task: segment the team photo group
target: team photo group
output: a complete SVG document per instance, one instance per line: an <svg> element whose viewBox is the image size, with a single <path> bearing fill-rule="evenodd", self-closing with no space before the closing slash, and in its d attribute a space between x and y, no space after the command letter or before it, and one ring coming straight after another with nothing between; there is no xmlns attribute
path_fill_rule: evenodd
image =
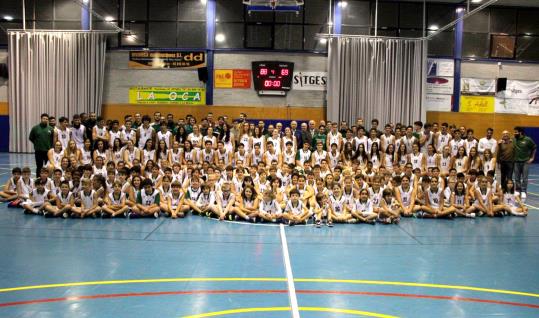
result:
<svg viewBox="0 0 539 318"><path fill-rule="evenodd" d="M137 114L125 116L124 120L106 120L93 113L57 118L42 113L41 122L28 133L35 150L36 166L35 177L30 167L16 167L0 193L1 199L11 207L21 207L26 214L68 218L125 218L158 217L182 218L190 214L230 221L284 223L289 225L308 224L332 226L336 223L397 224L402 217L433 218L527 216L525 201L527 194L528 166L535 159L536 145L519 127L500 133L501 138L496 140L492 129L480 132L446 123L380 123L376 118L366 122L360 117L354 123L318 121L269 123L262 120L250 120L245 113L234 119L209 113L202 119L190 115L178 120L171 114L164 116L157 111L153 116Z"/></svg>

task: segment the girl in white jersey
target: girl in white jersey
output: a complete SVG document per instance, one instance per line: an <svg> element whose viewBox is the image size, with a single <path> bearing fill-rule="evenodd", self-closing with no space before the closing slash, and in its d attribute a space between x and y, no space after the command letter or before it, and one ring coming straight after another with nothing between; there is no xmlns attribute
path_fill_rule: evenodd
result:
<svg viewBox="0 0 539 318"><path fill-rule="evenodd" d="M421 207L415 204L416 192L416 187L414 183L410 181L410 177L405 175L401 177L401 185L395 189L395 196L400 206L400 214L405 217L413 216L413 214L419 211Z"/></svg>
<svg viewBox="0 0 539 318"><path fill-rule="evenodd" d="M328 226L333 226L328 222L328 218L332 212L332 207L330 203L327 195L320 191L315 197L315 203L312 209L314 213L315 217L315 223L317 228L321 227L321 223L325 220Z"/></svg>
<svg viewBox="0 0 539 318"><path fill-rule="evenodd" d="M489 188L488 183L486 177L479 177L479 187L477 188L473 192L475 199L474 203L467 209L466 213L476 213L476 215L481 216L485 214L492 218L495 214L493 210L492 197L491 189Z"/></svg>
<svg viewBox="0 0 539 318"><path fill-rule="evenodd" d="M93 160L91 145L91 141L88 139L87 138L84 142L83 146L81 149L81 164L83 165L92 164Z"/></svg>
<svg viewBox="0 0 539 318"><path fill-rule="evenodd" d="M258 215L259 202L255 188L251 186L246 186L241 193L241 196L238 197L236 201L235 206L231 211L231 215L235 214L236 218L240 218L247 221L252 220L250 221L256 222L256 218Z"/></svg>
<svg viewBox="0 0 539 318"><path fill-rule="evenodd" d="M349 207L346 201L346 197L342 195L342 187L338 184L334 184L332 188L333 192L329 197L329 202L332 208L330 213L328 217L328 225L330 225L334 222L342 223L347 222L352 219L352 215L350 214Z"/></svg>
<svg viewBox="0 0 539 318"><path fill-rule="evenodd" d="M375 221L378 216L378 214L374 212L373 205L372 201L369 198L369 192L366 188L359 191L359 195L353 200L352 211L352 216L360 222L371 224L375 224Z"/></svg>
<svg viewBox="0 0 539 318"><path fill-rule="evenodd" d="M180 145L178 141L174 141L172 144L172 149L169 149L168 152L168 158L169 164L171 167L175 164L173 163L181 163L182 153L182 149L180 149Z"/></svg>
<svg viewBox="0 0 539 318"><path fill-rule="evenodd" d="M279 203L275 200L275 196L271 190L268 189L263 192L262 199L260 202L258 216L265 221L270 222L275 222L282 217L282 211Z"/></svg>
<svg viewBox="0 0 539 318"><path fill-rule="evenodd" d="M136 159L138 161L140 162L141 158L140 150L136 147L134 145L134 141L130 140L129 139L123 153L123 160L127 168L132 168Z"/></svg>
<svg viewBox="0 0 539 318"><path fill-rule="evenodd" d="M500 208L514 216L522 216L524 217L528 215L528 209L522 202L519 195L515 194L515 190L514 183L512 179L508 179L506 185L505 189L503 193L503 203L500 205L495 207L494 209L500 209ZM488 149L484 151L486 152Z"/></svg>
<svg viewBox="0 0 539 318"><path fill-rule="evenodd" d="M482 169L485 174L489 171L495 171L496 169L496 159L493 155L490 149L485 149L484 153L483 154L482 165Z"/></svg>
<svg viewBox="0 0 539 318"><path fill-rule="evenodd" d="M64 156L64 150L62 149L62 145L60 141L57 141L54 145L54 147L48 150L47 157L48 155L48 162L46 166L49 170L51 175L55 169L60 168L60 164L61 160Z"/></svg>
<svg viewBox="0 0 539 318"><path fill-rule="evenodd" d="M108 194L105 197L103 209L103 214L112 217L123 216L127 215L129 208L126 203L126 194L122 190L122 183L119 181L115 181L113 184L113 191Z"/></svg>
<svg viewBox="0 0 539 318"><path fill-rule="evenodd" d="M451 168L451 164L452 158L449 146L445 145L447 146L444 146L441 154L439 157L439 161L440 173L442 177L447 177Z"/></svg>
<svg viewBox="0 0 539 318"><path fill-rule="evenodd" d="M466 174L468 170L468 158L466 154L466 149L463 147L459 147L456 156L452 158L452 160L451 167L456 169L458 173L462 172L462 173Z"/></svg>
<svg viewBox="0 0 539 318"><path fill-rule="evenodd" d="M418 216L436 218L451 217L451 215L454 211L450 207L446 207L444 204L445 201L444 196L444 190L439 184L438 178L431 178L429 181L430 185L428 189L425 190L425 204L421 208L422 213ZM424 178L428 178L426 175Z"/></svg>
<svg viewBox="0 0 539 318"><path fill-rule="evenodd" d="M450 198L451 202L451 207L454 208L454 213L459 216L464 217L474 218L476 216L475 213L465 213L469 206L469 197L464 182L458 180L455 186L454 190L451 194Z"/></svg>
<svg viewBox="0 0 539 318"><path fill-rule="evenodd" d="M113 142L111 153L112 160L116 165L121 161L123 161L123 156L124 152L122 147L121 144L121 140L118 138L116 138Z"/></svg>

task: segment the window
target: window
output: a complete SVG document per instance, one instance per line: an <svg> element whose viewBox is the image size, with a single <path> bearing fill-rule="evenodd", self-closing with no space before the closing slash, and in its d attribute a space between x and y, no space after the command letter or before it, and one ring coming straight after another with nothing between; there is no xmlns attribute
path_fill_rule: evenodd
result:
<svg viewBox="0 0 539 318"><path fill-rule="evenodd" d="M398 27L398 17L399 19L398 3L391 3L379 2L378 7L378 19L377 23L379 29L383 27L386 28L394 28ZM372 4L371 9L371 21L373 21L372 26L374 27L375 16L376 10L376 6Z"/></svg>
<svg viewBox="0 0 539 318"><path fill-rule="evenodd" d="M176 38L177 26L176 22L149 22L149 33L148 38L149 40L148 45L149 47L158 48L177 47Z"/></svg>
<svg viewBox="0 0 539 318"><path fill-rule="evenodd" d="M149 19L153 21L176 21L178 16L178 4L177 0L151 0L149 4Z"/></svg>
<svg viewBox="0 0 539 318"><path fill-rule="evenodd" d="M305 14L305 24L322 24L328 22L329 10L329 0L309 0L305 2L304 6Z"/></svg>
<svg viewBox="0 0 539 318"><path fill-rule="evenodd" d="M216 21L220 23L225 22L244 22L244 4L240 1L220 0L216 0Z"/></svg>
<svg viewBox="0 0 539 318"><path fill-rule="evenodd" d="M514 36L496 35L492 35L491 41L492 45L490 55L490 57L495 58L513 58L515 53L515 49L516 37Z"/></svg>
<svg viewBox="0 0 539 318"><path fill-rule="evenodd" d="M303 25L297 25L283 24L281 25L275 25L275 40L274 47L275 49L292 50L303 50Z"/></svg>
<svg viewBox="0 0 539 318"><path fill-rule="evenodd" d="M215 41L215 48L244 48L244 34L245 28L243 23L220 23L216 23L216 35L221 35L223 36L221 41Z"/></svg>
<svg viewBox="0 0 539 318"><path fill-rule="evenodd" d="M516 16L517 10L513 9L497 8L492 8L490 11L490 32L493 33L509 34L510 35L516 34Z"/></svg>
<svg viewBox="0 0 539 318"><path fill-rule="evenodd" d="M127 32L123 32L121 35L121 40L120 42L122 46L146 46L146 23L126 23L126 28Z"/></svg>
<svg viewBox="0 0 539 318"><path fill-rule="evenodd" d="M206 48L206 24L202 22L179 22L178 25L178 36L177 45L178 47L197 48Z"/></svg>
<svg viewBox="0 0 539 318"><path fill-rule="evenodd" d="M539 37L535 36L521 36L517 38L516 60L522 60L539 61Z"/></svg>
<svg viewBox="0 0 539 318"><path fill-rule="evenodd" d="M462 53L463 57L482 58L489 58L489 43L490 39L488 34L480 33L466 33L465 31L463 39L463 48Z"/></svg>
<svg viewBox="0 0 539 318"><path fill-rule="evenodd" d="M518 14L517 33L524 35L539 35L539 24L538 22L539 10L536 10L528 8L526 9L519 9Z"/></svg>
<svg viewBox="0 0 539 318"><path fill-rule="evenodd" d="M246 36L245 47L249 48L272 49L272 25L250 24L246 26Z"/></svg>
<svg viewBox="0 0 539 318"><path fill-rule="evenodd" d="M370 20L370 1L348 1L348 5L341 9L342 15L342 24L345 26L355 26L368 27L371 25Z"/></svg>
<svg viewBox="0 0 539 318"><path fill-rule="evenodd" d="M442 32L438 34L431 39L428 44L428 54L436 56L453 56L454 35L454 31L449 32ZM432 31L427 33L429 34L433 33Z"/></svg>
<svg viewBox="0 0 539 318"><path fill-rule="evenodd" d="M485 33L489 33L489 23L490 15L488 10L484 10L476 13L465 20L464 21L464 32Z"/></svg>
<svg viewBox="0 0 539 318"><path fill-rule="evenodd" d="M415 3L400 3L399 22L399 28L418 29L423 29L423 5Z"/></svg>

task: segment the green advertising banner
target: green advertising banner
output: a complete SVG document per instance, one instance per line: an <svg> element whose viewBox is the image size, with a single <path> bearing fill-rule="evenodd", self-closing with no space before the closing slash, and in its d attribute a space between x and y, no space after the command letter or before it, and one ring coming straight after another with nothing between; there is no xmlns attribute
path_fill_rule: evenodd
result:
<svg viewBox="0 0 539 318"><path fill-rule="evenodd" d="M134 104L171 104L194 105L205 105L206 101L205 90L204 88L188 88L166 87L130 87L129 92L129 103Z"/></svg>

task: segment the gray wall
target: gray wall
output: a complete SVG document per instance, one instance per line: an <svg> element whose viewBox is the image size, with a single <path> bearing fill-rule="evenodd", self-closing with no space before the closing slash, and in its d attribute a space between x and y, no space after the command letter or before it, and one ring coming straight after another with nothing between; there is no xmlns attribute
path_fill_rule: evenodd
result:
<svg viewBox="0 0 539 318"><path fill-rule="evenodd" d="M105 76L105 82L103 103L107 104L128 103L128 91L130 86L162 86L205 87L198 79L197 71L173 70L140 70L128 69L129 52L120 51L107 52L107 62ZM290 91L286 97L259 97L252 87L251 89L214 89L214 104L232 106L300 106L321 107L325 105L325 91ZM251 62L259 60L281 60L289 62L295 62L295 71L326 71L326 56L306 54L260 53L216 53L214 63L215 69L251 69Z"/></svg>
<svg viewBox="0 0 539 318"><path fill-rule="evenodd" d="M313 91L293 90L289 91L286 97L260 97L253 88L249 89L214 89L214 105L224 105L239 106L243 105L262 106L297 106L322 107L326 105L324 91ZM294 62L294 71L327 71L327 57L322 55L306 54L260 53L220 53L215 55L215 68L220 69L252 69L251 62L256 61L268 61L276 60L290 62Z"/></svg>
<svg viewBox="0 0 539 318"><path fill-rule="evenodd" d="M477 62L463 62L461 67L462 73L462 77L475 78L494 79L500 77L504 77L515 80L539 80L539 64L502 63L501 68L499 67L497 63Z"/></svg>
<svg viewBox="0 0 539 318"><path fill-rule="evenodd" d="M181 71L173 70L137 70L128 68L129 55L129 51L112 51L107 53L104 89L103 104L109 104L128 103L128 99L129 87L136 86L163 86L176 87L180 86L189 87L204 87L203 83L198 80L198 75L196 70Z"/></svg>

